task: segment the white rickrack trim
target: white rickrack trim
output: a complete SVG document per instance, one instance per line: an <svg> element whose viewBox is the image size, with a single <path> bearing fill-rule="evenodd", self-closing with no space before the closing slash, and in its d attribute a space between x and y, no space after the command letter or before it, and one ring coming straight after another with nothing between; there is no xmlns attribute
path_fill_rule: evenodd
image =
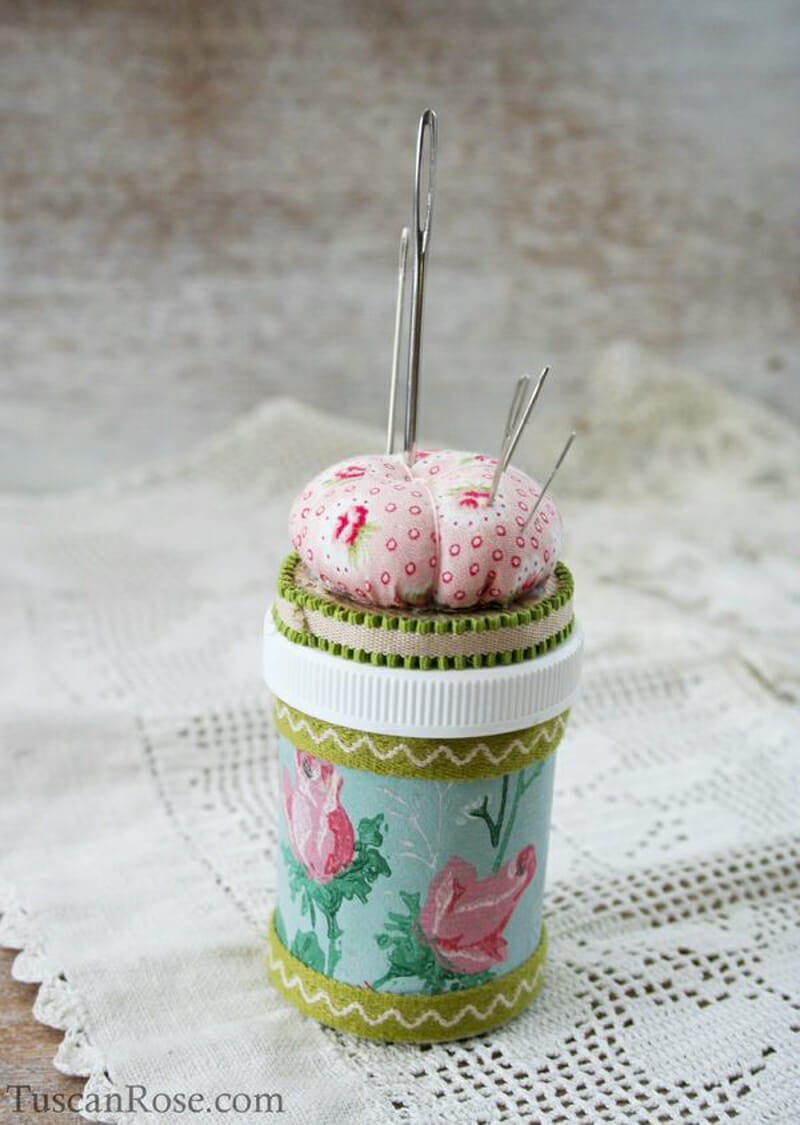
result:
<svg viewBox="0 0 800 1125"><path fill-rule="evenodd" d="M471 1002L467 1003L452 1017L444 1017L432 1007L410 1021L397 1008L390 1008L374 1017L368 1015L359 1001L351 1001L343 1006L338 1006L322 988L309 992L298 975L287 976L285 963L270 950L269 955L270 967L278 973L287 991L298 991L307 1005L315 1006L323 1001L335 1018L344 1018L355 1012L368 1026L377 1027L393 1019L407 1030L415 1030L429 1021L433 1021L446 1030L452 1029L469 1014L481 1021L489 1019L500 1006L510 1011L515 1007L523 993L534 994L544 969L544 963L538 964L531 980L523 979L519 981L510 1000L499 991L485 1009L479 1009Z"/></svg>
<svg viewBox="0 0 800 1125"><path fill-rule="evenodd" d="M442 743L426 754L417 754L409 744L400 742L385 750L381 750L368 733L362 732L358 738L348 743L341 738L337 726L328 726L316 732L305 717L295 717L296 713L281 700L276 700L276 715L290 726L294 733L305 732L317 746L331 738L343 754L353 754L364 748L377 759L387 762L402 754L414 767L423 768L442 758L447 758L453 765L462 766L469 764L478 756L483 756L492 766L497 766L510 757L519 754L529 757L533 757L541 744L557 745L564 733L567 722L566 714L559 715L552 724L544 725L532 737L529 744L517 737L511 740L496 754L486 742L479 742L466 754L455 755L449 745Z"/></svg>

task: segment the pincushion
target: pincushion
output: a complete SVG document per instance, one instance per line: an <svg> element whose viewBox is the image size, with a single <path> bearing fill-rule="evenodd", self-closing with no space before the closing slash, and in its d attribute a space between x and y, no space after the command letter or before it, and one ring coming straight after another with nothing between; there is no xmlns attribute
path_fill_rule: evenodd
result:
<svg viewBox="0 0 800 1125"><path fill-rule="evenodd" d="M547 491L575 436L571 436L543 485L511 466L512 458L549 371L545 366L535 384L524 374L516 383L497 458L454 450L417 451L416 444L424 279L431 224L436 117L426 109L419 126L412 225L402 233L385 452L339 462L312 479L293 505L289 528L294 550L280 569L277 597L264 625L264 670L274 697L283 790L276 902L268 941L271 982L289 1001L325 1025L372 1038L426 1043L484 1033L520 1012L541 988L546 942L542 910L555 756L578 685L583 638L573 616L571 573L560 559L561 519ZM413 252L403 453L395 456L395 412L408 245ZM427 191L423 204L423 141L430 138Z"/></svg>
<svg viewBox="0 0 800 1125"><path fill-rule="evenodd" d="M532 478L511 466L503 473L493 501L488 502L497 459L461 451L418 451L411 469L401 456L368 455L337 463L313 478L294 503L290 517L291 542L311 572L324 587L362 603L385 607L430 606L461 611L472 606L508 603L541 585L555 570L561 543L561 517L549 498L544 498L530 523L529 518L543 487Z"/></svg>

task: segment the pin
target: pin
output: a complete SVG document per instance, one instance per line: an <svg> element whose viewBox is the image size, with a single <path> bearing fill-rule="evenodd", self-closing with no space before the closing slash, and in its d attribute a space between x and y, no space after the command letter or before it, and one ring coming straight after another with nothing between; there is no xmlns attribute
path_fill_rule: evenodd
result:
<svg viewBox="0 0 800 1125"><path fill-rule="evenodd" d="M576 436L576 432L574 430L570 435L543 487L531 512L527 518L521 529L521 533L524 534L528 526L535 517L548 489L561 465L566 457L573 442Z"/></svg>
<svg viewBox="0 0 800 1125"><path fill-rule="evenodd" d="M401 236L399 254L396 304L388 412L386 453L390 455L394 452L395 420L397 391L401 341L401 331L405 301L408 259L409 228L404 226Z"/></svg>
<svg viewBox="0 0 800 1125"><path fill-rule="evenodd" d="M420 372L422 348L422 329L425 274L433 208L433 197L437 144L437 117L433 110L427 108L421 116L418 129L413 204L412 234L413 238L413 268L411 310L404 433L404 453L408 466L413 465L416 441ZM428 175L424 220L421 226L421 215L422 167L426 134L429 139L429 152Z"/></svg>
<svg viewBox="0 0 800 1125"><path fill-rule="evenodd" d="M493 479L488 502L489 507L494 502L496 491L504 471L506 471L550 371L549 364L542 371L532 393L524 407L519 407L518 400L522 378L518 382L507 424L500 456ZM529 378L524 376L526 387L529 382ZM517 415L512 422L512 411ZM511 426L509 433L509 422Z"/></svg>

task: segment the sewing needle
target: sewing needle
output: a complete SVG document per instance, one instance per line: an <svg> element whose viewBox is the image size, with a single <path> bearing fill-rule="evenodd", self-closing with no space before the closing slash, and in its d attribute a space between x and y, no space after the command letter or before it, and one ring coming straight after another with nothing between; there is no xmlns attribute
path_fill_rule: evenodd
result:
<svg viewBox="0 0 800 1125"><path fill-rule="evenodd" d="M386 453L390 455L394 452L395 421L397 390L400 355L402 325L408 267L409 228L404 226L401 236L399 254L394 334L391 369L387 431Z"/></svg>
<svg viewBox="0 0 800 1125"><path fill-rule="evenodd" d="M411 311L404 433L404 453L408 466L413 465L415 453L422 346L422 330L425 274L433 208L433 197L437 144L437 117L433 110L427 108L421 116L418 129L413 202L413 265ZM428 174L424 220L421 224L422 167L426 135L429 143Z"/></svg>
<svg viewBox="0 0 800 1125"><path fill-rule="evenodd" d="M544 485L539 495L531 512L522 526L521 533L524 534L528 526L535 517L548 489L560 467L566 457L573 442L576 436L576 432L574 430L570 435Z"/></svg>
<svg viewBox="0 0 800 1125"><path fill-rule="evenodd" d="M535 386L533 391L523 409L519 411L516 423L501 453L499 473L496 469L488 502L489 506L493 503L496 491L503 473L506 471L546 380L550 370L549 365L544 367Z"/></svg>

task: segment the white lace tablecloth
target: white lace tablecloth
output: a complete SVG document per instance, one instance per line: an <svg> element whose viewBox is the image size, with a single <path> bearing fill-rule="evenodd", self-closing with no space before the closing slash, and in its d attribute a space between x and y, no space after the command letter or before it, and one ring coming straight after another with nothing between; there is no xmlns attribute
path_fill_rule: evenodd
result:
<svg viewBox="0 0 800 1125"><path fill-rule="evenodd" d="M800 1115L800 986L798 874L800 568L797 549L800 445L797 432L759 408L675 372L628 345L608 353L591 380L578 444L559 488L587 647L584 695L559 756L547 904L551 945L545 992L523 1017L487 1037L431 1048L370 1044L319 1028L288 1008L265 981L264 938L273 885L277 783L274 734L259 669L261 620L286 543L285 520L291 493L324 463L377 444L378 436L287 402L272 402L187 460L74 496L1 500L3 778L0 803L2 941L21 950L14 967L19 979L41 982L35 1015L66 1032L55 1065L88 1078L87 1090L278 1093L292 1122L728 1122L789 1123ZM521 463L542 473L559 441L557 427L539 458L531 436ZM187 1119L138 1112L97 1118L127 1123ZM205 1121L263 1120L211 1111Z"/></svg>

